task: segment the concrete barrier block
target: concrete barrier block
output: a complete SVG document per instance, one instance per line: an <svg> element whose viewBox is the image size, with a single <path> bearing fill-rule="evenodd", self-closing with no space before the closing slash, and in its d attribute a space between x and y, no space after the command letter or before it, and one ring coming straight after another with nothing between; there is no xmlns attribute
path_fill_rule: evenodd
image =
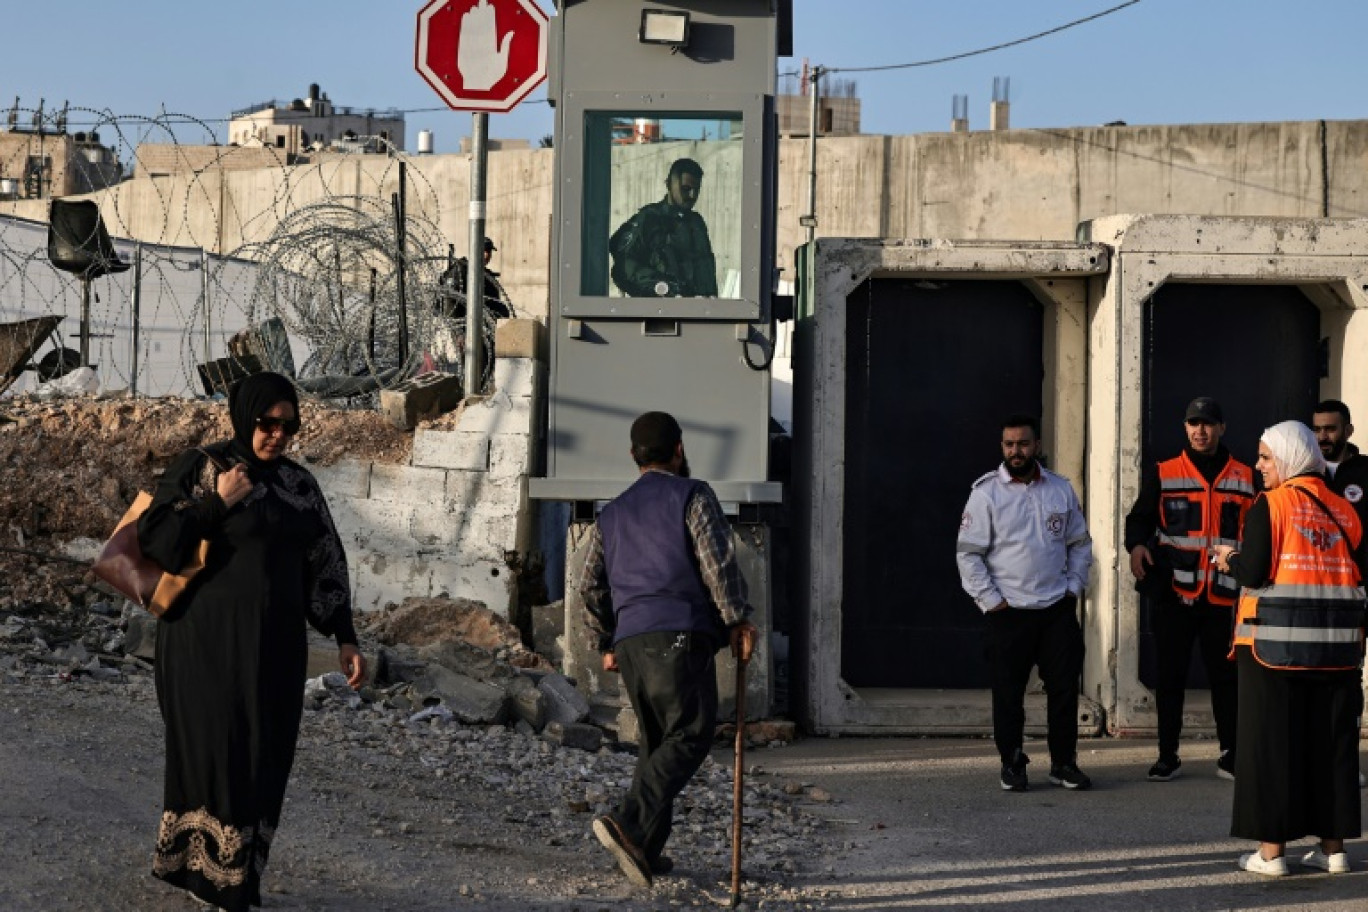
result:
<svg viewBox="0 0 1368 912"><path fill-rule="evenodd" d="M495 359L515 358L546 360L546 328L541 322L531 319L511 319L497 323L495 338Z"/></svg>
<svg viewBox="0 0 1368 912"><path fill-rule="evenodd" d="M532 466L533 446L531 436L517 434L500 434L490 440L489 473L492 478L505 479L528 474Z"/></svg>
<svg viewBox="0 0 1368 912"><path fill-rule="evenodd" d="M515 550L519 531L518 515L513 513L503 514L469 511L450 511L442 509L420 510L415 513L412 528L415 541L420 548L441 548L447 557L458 560L482 560L501 561L506 551Z"/></svg>
<svg viewBox="0 0 1368 912"><path fill-rule="evenodd" d="M494 389L515 398L536 396L543 387L546 367L542 362L526 358L510 358L496 358L494 369Z"/></svg>
<svg viewBox="0 0 1368 912"><path fill-rule="evenodd" d="M328 466L316 464L307 466L328 498L335 495L362 498L368 497L371 471L371 463L350 459L345 459Z"/></svg>
<svg viewBox="0 0 1368 912"><path fill-rule="evenodd" d="M455 470L484 471L488 465L490 442L489 435L482 432L471 432L463 430L443 431L419 428L415 433L412 454L412 465L417 466Z"/></svg>
<svg viewBox="0 0 1368 912"><path fill-rule="evenodd" d="M499 390L487 397L469 400L459 420L458 429L462 431L489 434L530 433L534 414L531 398L513 398Z"/></svg>
<svg viewBox="0 0 1368 912"><path fill-rule="evenodd" d="M444 500L446 481L444 469L411 466L374 464L371 471L370 499L383 502L425 505Z"/></svg>
<svg viewBox="0 0 1368 912"><path fill-rule="evenodd" d="M385 553L403 554L413 550L412 528L415 506L371 499L345 497L329 497L329 505L338 533L347 549L349 561L355 560L359 552L373 550Z"/></svg>

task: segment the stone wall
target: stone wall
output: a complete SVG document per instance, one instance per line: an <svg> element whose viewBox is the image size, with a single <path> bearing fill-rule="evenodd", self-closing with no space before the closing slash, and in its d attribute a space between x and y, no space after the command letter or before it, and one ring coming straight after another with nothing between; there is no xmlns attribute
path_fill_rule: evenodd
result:
<svg viewBox="0 0 1368 912"><path fill-rule="evenodd" d="M312 469L326 493L349 557L356 610L371 611L410 597L452 596L478 600L505 618L514 619L518 602L520 569L525 566L537 542L537 508L526 494L526 476L535 472L542 446L538 428L545 385L544 331L536 321L514 320L501 323L496 338L494 392L468 401L457 414L416 430L408 464L396 465L349 460Z"/></svg>

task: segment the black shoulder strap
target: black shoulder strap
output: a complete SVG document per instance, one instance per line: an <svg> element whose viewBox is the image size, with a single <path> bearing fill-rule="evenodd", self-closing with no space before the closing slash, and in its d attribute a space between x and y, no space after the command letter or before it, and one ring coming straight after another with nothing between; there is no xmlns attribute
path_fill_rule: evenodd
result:
<svg viewBox="0 0 1368 912"><path fill-rule="evenodd" d="M1339 530L1347 542L1351 541L1346 531L1325 503L1309 489L1298 485L1290 485L1290 487L1304 494L1316 503L1317 505L1334 524Z"/></svg>

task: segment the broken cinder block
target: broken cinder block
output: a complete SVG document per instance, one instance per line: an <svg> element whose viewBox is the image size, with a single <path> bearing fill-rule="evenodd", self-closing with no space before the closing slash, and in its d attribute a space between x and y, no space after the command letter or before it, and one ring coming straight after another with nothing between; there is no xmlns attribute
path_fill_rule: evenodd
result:
<svg viewBox="0 0 1368 912"><path fill-rule="evenodd" d="M459 378L450 373L431 371L406 380L391 389L380 391L380 410L394 426L402 430L412 429L422 420L436 417L457 407L462 399L462 387Z"/></svg>

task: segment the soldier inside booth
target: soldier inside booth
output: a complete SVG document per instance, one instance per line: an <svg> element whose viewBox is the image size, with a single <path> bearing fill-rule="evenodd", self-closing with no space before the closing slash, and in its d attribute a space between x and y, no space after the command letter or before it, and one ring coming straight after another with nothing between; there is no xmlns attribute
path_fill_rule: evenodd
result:
<svg viewBox="0 0 1368 912"><path fill-rule="evenodd" d="M584 263L581 293L587 296L680 298L733 298L739 295L741 201L742 117L733 113L651 115L606 112L587 115L584 196Z"/></svg>

